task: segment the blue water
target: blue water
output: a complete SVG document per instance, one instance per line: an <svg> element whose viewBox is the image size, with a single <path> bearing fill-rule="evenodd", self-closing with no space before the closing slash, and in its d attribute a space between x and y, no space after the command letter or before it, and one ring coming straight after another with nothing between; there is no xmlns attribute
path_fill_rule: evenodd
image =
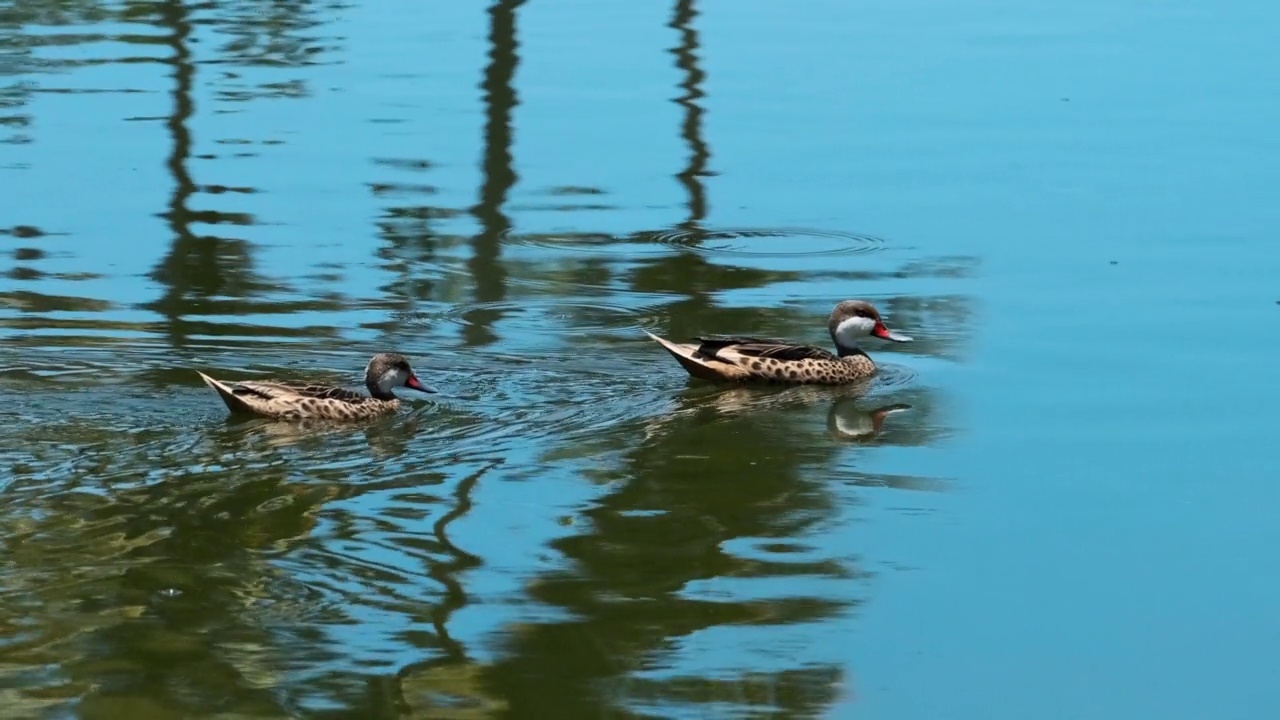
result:
<svg viewBox="0 0 1280 720"><path fill-rule="evenodd" d="M1258 718L1276 711L1280 588L1275 565L1280 385L1270 381L1280 343L1280 207L1271 198L1280 182L1279 8L1264 2L1112 3L726 2L326 3L19 3L0 17L0 297L0 484L7 549L0 570L4 702L20 717L529 717ZM726 390L694 382L642 334L756 333L821 344L832 304L867 297L916 344L867 347L885 374L868 398ZM232 376L317 374L354 384L370 353L398 347L442 394L373 427L322 435L233 423L190 369ZM832 430L883 403L911 404L872 438Z"/></svg>

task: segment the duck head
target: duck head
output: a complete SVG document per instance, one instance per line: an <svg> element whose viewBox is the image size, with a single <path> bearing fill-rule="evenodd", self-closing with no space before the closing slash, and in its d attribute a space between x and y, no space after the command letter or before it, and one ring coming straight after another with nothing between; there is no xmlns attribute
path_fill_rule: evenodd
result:
<svg viewBox="0 0 1280 720"><path fill-rule="evenodd" d="M842 355L847 351L856 351L860 339L872 336L895 342L910 342L913 338L891 331L884 323L877 309L868 302L860 300L846 300L836 306L829 319L829 331L836 346Z"/></svg>
<svg viewBox="0 0 1280 720"><path fill-rule="evenodd" d="M435 389L420 382L414 373L405 357L394 353L380 353L373 356L366 368L365 378L366 386L373 397L383 399L394 398L393 389L397 387L406 387L427 393L436 393Z"/></svg>

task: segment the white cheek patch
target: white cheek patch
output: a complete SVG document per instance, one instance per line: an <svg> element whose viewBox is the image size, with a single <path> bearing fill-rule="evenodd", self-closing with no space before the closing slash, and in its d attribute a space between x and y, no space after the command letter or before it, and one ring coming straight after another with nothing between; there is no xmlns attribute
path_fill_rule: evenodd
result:
<svg viewBox="0 0 1280 720"><path fill-rule="evenodd" d="M874 320L859 316L854 316L844 320L837 325L836 334L837 343L847 347L855 347L859 339L869 336L874 329L876 324Z"/></svg>
<svg viewBox="0 0 1280 720"><path fill-rule="evenodd" d="M398 369L390 369L383 374L379 380L378 385L380 389L387 391L393 388L402 386L407 378L407 374Z"/></svg>

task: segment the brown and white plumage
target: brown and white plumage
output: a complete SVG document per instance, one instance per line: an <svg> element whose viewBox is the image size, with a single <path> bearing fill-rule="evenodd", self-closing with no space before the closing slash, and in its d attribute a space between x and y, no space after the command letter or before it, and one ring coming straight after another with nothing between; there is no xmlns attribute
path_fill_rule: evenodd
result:
<svg viewBox="0 0 1280 720"><path fill-rule="evenodd" d="M836 353L815 347L778 340L747 337L699 337L696 344L675 343L645 331L648 335L670 353L693 377L717 381L758 381L806 384L840 385L864 380L875 374L876 366L869 356L857 347L857 339L870 336L898 342L909 342L911 338L889 331L874 306L864 301L849 300L837 304L829 319L829 331L836 347Z"/></svg>
<svg viewBox="0 0 1280 720"><path fill-rule="evenodd" d="M402 386L430 393L436 390L422 384L413 373L406 358L399 354L381 353L373 356L366 368L365 380L370 396L338 387L314 383L271 380L222 381L197 371L206 384L218 393L231 412L287 420L319 419L330 420L361 420L393 411L400 405L391 388Z"/></svg>

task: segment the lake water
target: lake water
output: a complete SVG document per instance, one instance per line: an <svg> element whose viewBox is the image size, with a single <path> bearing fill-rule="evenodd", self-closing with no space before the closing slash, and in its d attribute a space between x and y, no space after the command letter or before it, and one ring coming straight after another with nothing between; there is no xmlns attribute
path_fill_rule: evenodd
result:
<svg viewBox="0 0 1280 720"><path fill-rule="evenodd" d="M917 718L1261 718L1280 712L1280 456L1273 443L1280 420L1280 202L1280 6L1261 0L922 3L917 0L508 2L62 2L17 0L0 7L0 697L5 717L160 718L800 717ZM884 371L869 390L726 387L692 380L642 332L774 335L827 346L826 314L844 298L871 299L912 345L867 344ZM225 377L291 376L357 385L369 355L402 351L439 395L410 397L396 416L340 429L233 420L194 370Z"/></svg>

